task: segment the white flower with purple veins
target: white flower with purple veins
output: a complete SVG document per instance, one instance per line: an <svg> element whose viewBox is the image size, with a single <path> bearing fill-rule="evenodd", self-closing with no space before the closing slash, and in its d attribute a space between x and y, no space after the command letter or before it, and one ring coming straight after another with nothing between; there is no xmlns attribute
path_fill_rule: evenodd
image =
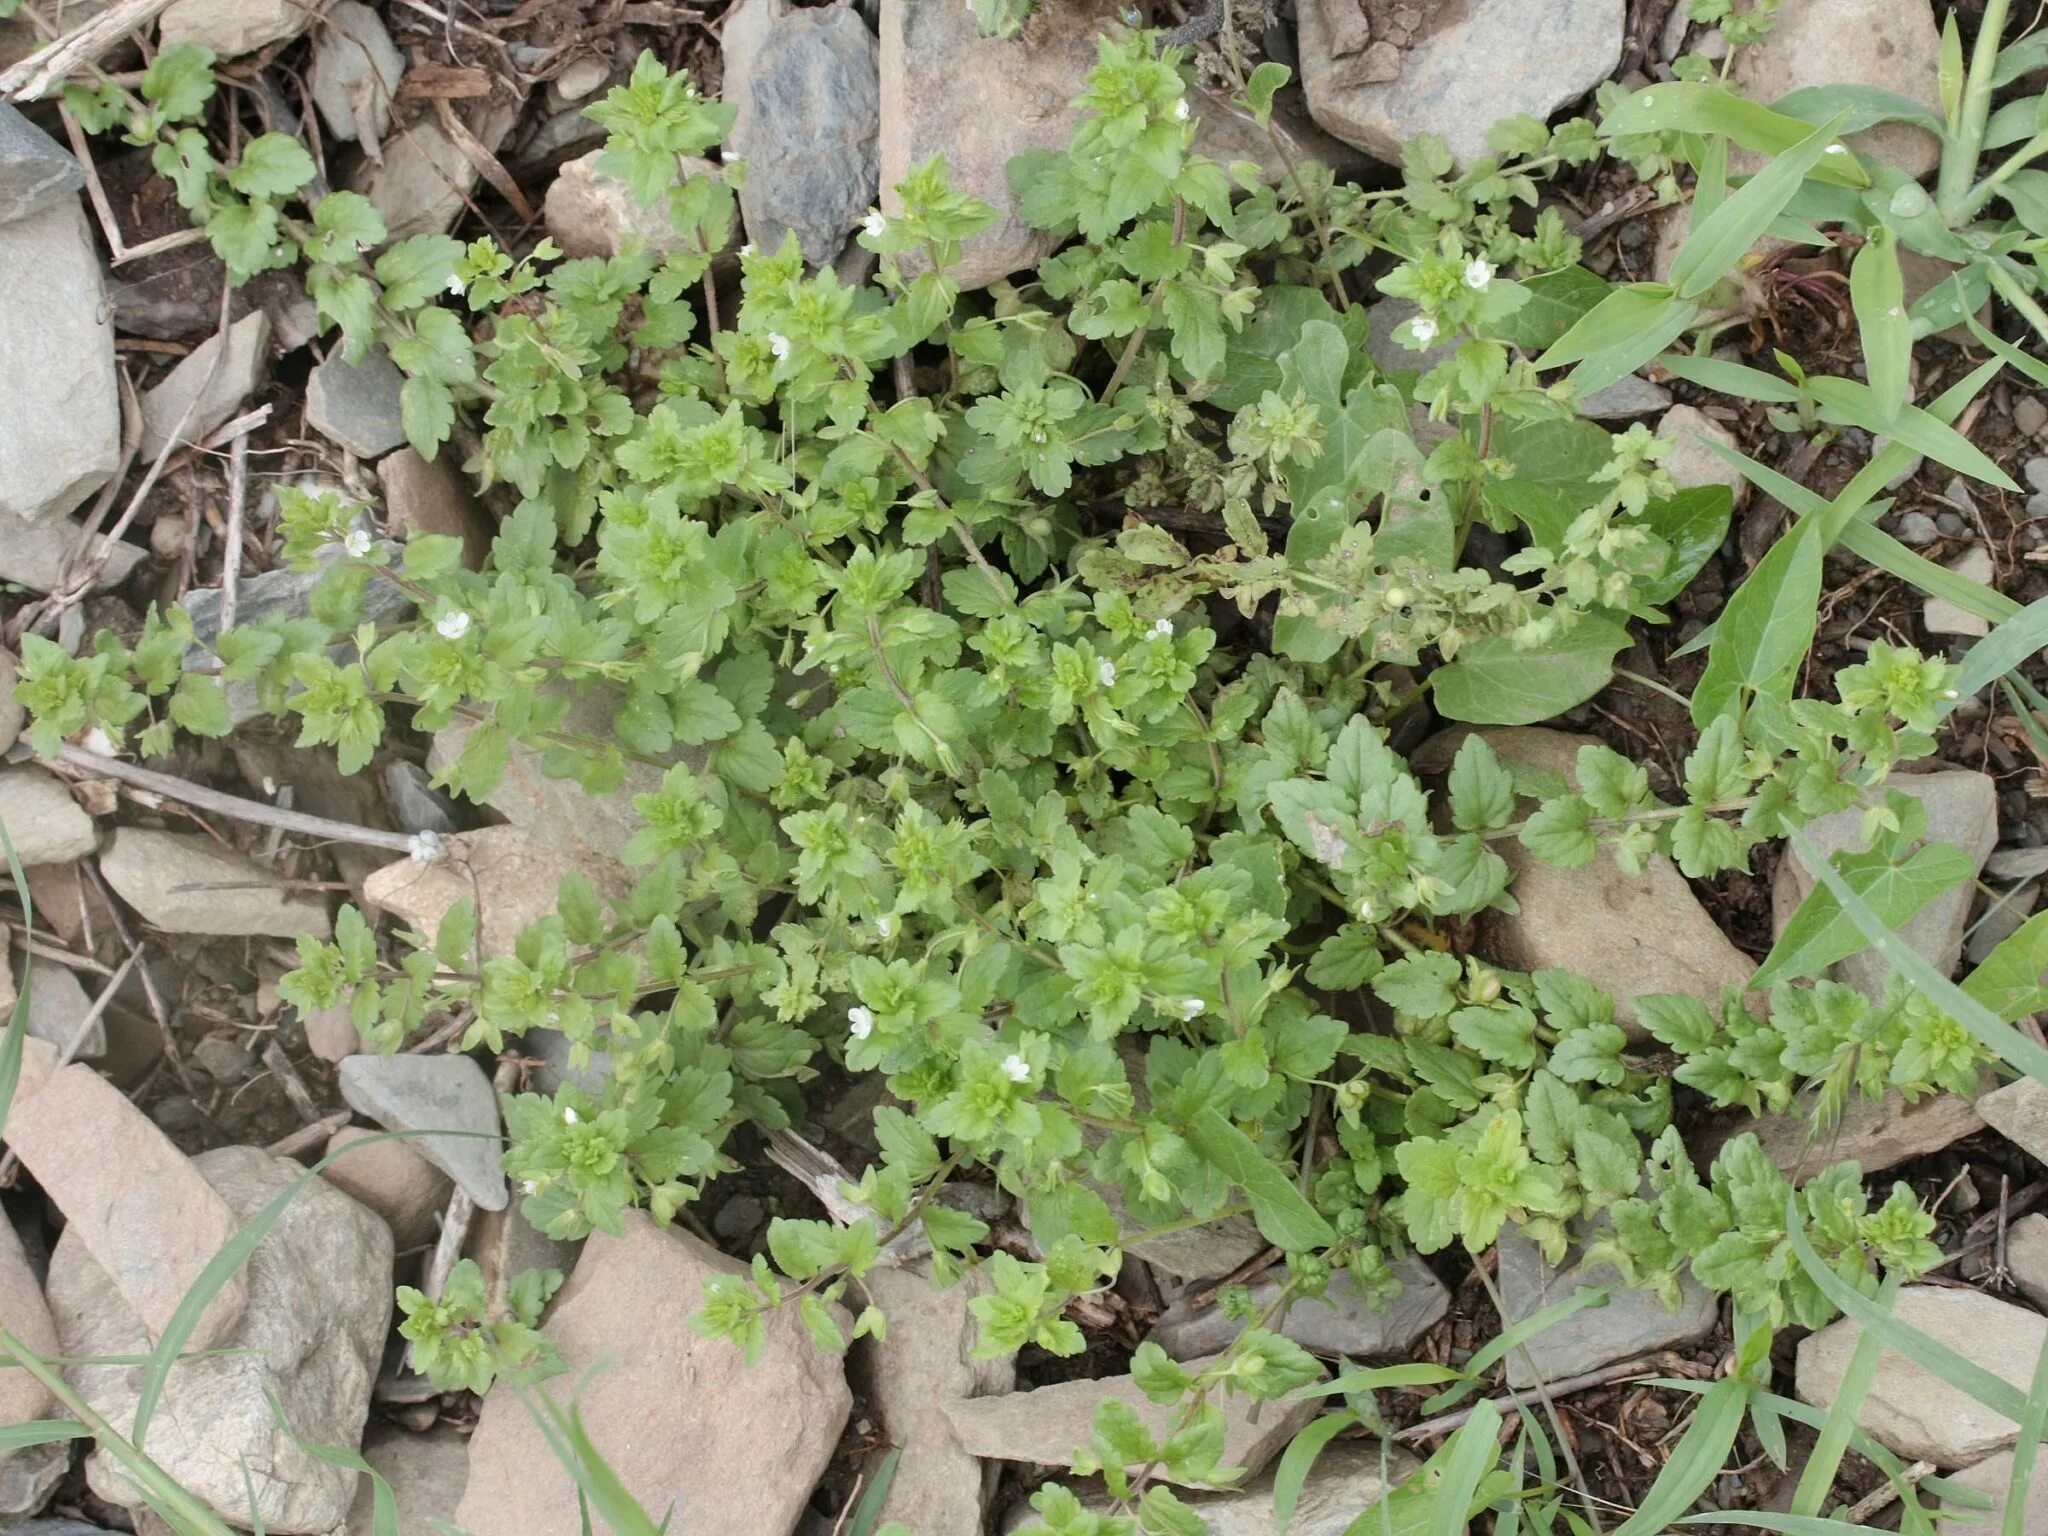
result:
<svg viewBox="0 0 2048 1536"><path fill-rule="evenodd" d="M887 220L880 210L871 208L865 215L862 221L863 231L872 238L879 238L886 232Z"/></svg>
<svg viewBox="0 0 2048 1536"><path fill-rule="evenodd" d="M526 1179L521 1181L520 1187L523 1194L530 1196L538 1194L539 1185L534 1179Z"/></svg>
<svg viewBox="0 0 2048 1536"><path fill-rule="evenodd" d="M1098 680L1103 687L1113 687L1117 681L1118 673L1114 662L1106 658L1099 661L1097 671Z"/></svg>
<svg viewBox="0 0 2048 1536"><path fill-rule="evenodd" d="M409 860L417 864L429 864L439 860L442 850L439 835L430 829L412 835L409 839L407 848Z"/></svg>
<svg viewBox="0 0 2048 1536"><path fill-rule="evenodd" d="M462 297L466 291L466 285L458 274L451 273L445 286L447 291L451 296Z"/></svg>
<svg viewBox="0 0 2048 1536"><path fill-rule="evenodd" d="M1438 325L1434 317L1426 314L1418 314L1411 322L1412 335L1418 345L1425 346L1433 342L1438 334Z"/></svg>
<svg viewBox="0 0 2048 1536"><path fill-rule="evenodd" d="M1482 257L1474 257L1464 269L1464 281L1467 287L1475 291L1483 291L1488 285L1497 269Z"/></svg>
<svg viewBox="0 0 2048 1536"><path fill-rule="evenodd" d="M856 1005L848 1010L847 1016L852 1039L856 1041L866 1040L871 1035L874 1024L874 1016L870 1009L862 1005Z"/></svg>
<svg viewBox="0 0 2048 1536"><path fill-rule="evenodd" d="M1019 1054L1013 1052L1006 1057L1001 1064L1002 1071L1012 1082L1023 1083L1029 1081L1031 1074L1031 1068L1028 1062Z"/></svg>
<svg viewBox="0 0 2048 1536"><path fill-rule="evenodd" d="M789 339L780 333L770 333L768 339L770 351L778 360L785 360L789 357L791 349L791 343Z"/></svg>
<svg viewBox="0 0 2048 1536"><path fill-rule="evenodd" d="M469 631L472 624L471 616L465 611L453 610L439 617L435 625L436 631L441 637L450 641L460 641Z"/></svg>
<svg viewBox="0 0 2048 1536"><path fill-rule="evenodd" d="M358 558L365 557L371 552L372 538L368 530L359 527L349 529L342 540L345 553Z"/></svg>
<svg viewBox="0 0 2048 1536"><path fill-rule="evenodd" d="M1152 627L1152 633L1156 636L1170 638L1174 635L1173 621L1168 618L1160 618L1155 621Z"/></svg>
<svg viewBox="0 0 2048 1536"><path fill-rule="evenodd" d="M1205 1011L1205 1005L1200 998L1191 997L1183 1000L1181 1010L1184 1020L1191 1021L1200 1017Z"/></svg>

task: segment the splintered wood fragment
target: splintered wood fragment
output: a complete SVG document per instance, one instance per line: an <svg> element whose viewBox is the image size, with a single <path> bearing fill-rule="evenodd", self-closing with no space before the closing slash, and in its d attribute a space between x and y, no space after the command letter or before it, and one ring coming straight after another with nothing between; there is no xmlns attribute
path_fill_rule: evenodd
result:
<svg viewBox="0 0 2048 1536"><path fill-rule="evenodd" d="M0 74L0 97L21 101L40 100L61 86L75 72L93 62L127 34L147 26L170 4L172 0L117 0L64 36L57 38Z"/></svg>
<svg viewBox="0 0 2048 1536"><path fill-rule="evenodd" d="M489 94L492 87L491 76L484 70L473 67L446 65L416 65L406 73L396 95L396 102L403 103L426 100L453 100L479 98Z"/></svg>

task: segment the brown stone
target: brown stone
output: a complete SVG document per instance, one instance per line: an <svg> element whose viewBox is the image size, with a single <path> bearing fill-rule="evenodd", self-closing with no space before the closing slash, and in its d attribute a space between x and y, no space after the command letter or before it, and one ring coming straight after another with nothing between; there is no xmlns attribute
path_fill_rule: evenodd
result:
<svg viewBox="0 0 2048 1536"><path fill-rule="evenodd" d="M503 825L442 838L443 858L427 865L404 858L373 873L365 882L365 896L414 928L433 936L446 913L461 899L475 900L480 948L486 957L511 953L521 929L555 912L559 884L569 873L583 873L601 899L623 900L632 884L621 865L581 862L563 840L538 830Z"/></svg>
<svg viewBox="0 0 2048 1536"><path fill-rule="evenodd" d="M437 1231L436 1216L445 1208L452 1185L450 1179L402 1140L389 1137L379 1140L377 1132L353 1126L339 1129L328 1141L324 1154L329 1157L353 1147L323 1170L322 1177L385 1220L401 1252L432 1241Z"/></svg>
<svg viewBox="0 0 2048 1536"><path fill-rule="evenodd" d="M0 1323L30 1351L45 1360L59 1355L58 1340L40 1284L32 1271L12 1223L0 1215ZM46 1388L23 1368L0 1369L0 1426L19 1424L46 1417L55 1401Z"/></svg>
<svg viewBox="0 0 2048 1536"><path fill-rule="evenodd" d="M752 1365L729 1340L705 1338L690 1325L712 1275L743 1273L741 1266L681 1231L662 1231L639 1212L628 1212L623 1237L594 1233L545 1324L574 1384L582 1422L627 1489L656 1522L673 1512L670 1530L724 1536L789 1536L831 1457L852 1404L837 1355L818 1351L792 1308L770 1315L761 1352ZM468 1486L453 1522L466 1530L529 1536L578 1536L583 1529L575 1485L550 1451L525 1402L502 1384L487 1395L471 1442Z"/></svg>
<svg viewBox="0 0 2048 1536"><path fill-rule="evenodd" d="M473 571L481 570L490 552L491 532L471 497L469 486L446 448L430 461L409 446L393 452L378 462L377 471L392 531L406 541L417 535L448 535L462 540L464 567Z"/></svg>

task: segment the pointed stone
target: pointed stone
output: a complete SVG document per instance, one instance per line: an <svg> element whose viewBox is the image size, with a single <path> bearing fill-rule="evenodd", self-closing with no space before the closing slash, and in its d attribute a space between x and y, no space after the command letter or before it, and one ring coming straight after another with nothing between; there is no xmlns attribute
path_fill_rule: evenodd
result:
<svg viewBox="0 0 2048 1536"><path fill-rule="evenodd" d="M0 102L0 225L28 216L84 189L84 175L76 160L12 106Z"/></svg>
<svg viewBox="0 0 2048 1536"><path fill-rule="evenodd" d="M2048 1086L2028 1076L1979 1098L1977 1108L1983 1120L2039 1163L2048 1163Z"/></svg>
<svg viewBox="0 0 2048 1536"><path fill-rule="evenodd" d="M223 424L261 384L268 362L271 322L263 310L255 310L229 327L224 344L218 332L192 351L162 381L148 391L142 402L143 435L139 452L145 461L153 460L166 442L198 443Z"/></svg>
<svg viewBox="0 0 2048 1536"><path fill-rule="evenodd" d="M437 1231L436 1217L447 1205L452 1181L405 1140L375 1138L377 1133L350 1125L335 1132L326 1145L325 1156L334 1159L323 1171L322 1177L385 1220L401 1253L432 1241Z"/></svg>
<svg viewBox="0 0 2048 1536"><path fill-rule="evenodd" d="M609 861L580 861L568 836L517 826L493 826L442 838L443 858L425 866L405 857L373 872L364 883L365 897L421 931L434 934L444 916L459 900L475 901L478 944L485 958L512 953L522 929L556 912L560 881L571 873L583 874L601 900L623 901L633 886L623 866Z"/></svg>
<svg viewBox="0 0 2048 1536"><path fill-rule="evenodd" d="M46 1360L59 1354L58 1343L40 1282L36 1278L12 1223L0 1214L0 1321L34 1354ZM16 1425L47 1417L54 1406L54 1398L42 1384L22 1368L0 1369L0 1426Z"/></svg>
<svg viewBox="0 0 2048 1536"><path fill-rule="evenodd" d="M1586 1307L1528 1339L1523 1347L1510 1352L1506 1361L1508 1386L1521 1390L1538 1380L1558 1381L1612 1362L1695 1342L1713 1330L1718 1317L1718 1301L1688 1273L1681 1279L1681 1305L1674 1314L1653 1291L1630 1288L1611 1265L1579 1263L1575 1248L1562 1269L1550 1267L1535 1243L1511 1229L1498 1242L1498 1282L1510 1327L1570 1297L1582 1286L1608 1287L1610 1294L1605 1307Z"/></svg>
<svg viewBox="0 0 2048 1536"><path fill-rule="evenodd" d="M499 1118L491 1082L473 1060L463 1055L443 1055L351 1056L341 1061L339 1077L342 1094L349 1106L392 1131L447 1131L480 1134L456 1136L421 1136L411 1142L419 1154L446 1172L483 1210L504 1210L509 1196L500 1165Z"/></svg>
<svg viewBox="0 0 2048 1536"><path fill-rule="evenodd" d="M17 859L23 866L66 863L91 853L98 843L98 833L92 819L81 809L63 783L32 763L0 769L0 823L5 825Z"/></svg>
<svg viewBox="0 0 2048 1536"><path fill-rule="evenodd" d="M400 402L404 378L383 348L370 348L359 361L351 363L338 351L313 369L307 384L307 419L314 429L359 458L372 459L402 446L406 440Z"/></svg>
<svg viewBox="0 0 2048 1536"><path fill-rule="evenodd" d="M111 835L100 857L100 870L114 890L154 926L165 931L236 936L262 935L292 939L303 933L325 939L331 932L331 920L323 900L290 892L275 872L202 836L142 828L122 828Z"/></svg>

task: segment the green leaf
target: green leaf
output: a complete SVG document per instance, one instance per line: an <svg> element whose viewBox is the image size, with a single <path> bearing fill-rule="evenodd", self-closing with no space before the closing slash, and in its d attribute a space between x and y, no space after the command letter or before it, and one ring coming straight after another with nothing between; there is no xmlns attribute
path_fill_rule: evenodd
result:
<svg viewBox="0 0 2048 1536"><path fill-rule="evenodd" d="M1643 512L1642 523L1671 547L1671 558L1662 575L1640 582L1640 602L1653 606L1673 601L1725 541L1733 510L1733 493L1728 486L1717 484L1684 488L1674 496L1651 503Z"/></svg>
<svg viewBox="0 0 2048 1536"><path fill-rule="evenodd" d="M1654 85L1623 99L1603 115L1601 129L1608 136L1629 136L1676 132L1703 136L1724 135L1741 147L1772 158L1806 141L1814 130L1810 123L1752 102L1717 84L1676 82ZM1868 186L1870 178L1854 155L1823 155L1811 169L1815 179L1853 188Z"/></svg>
<svg viewBox="0 0 2048 1536"><path fill-rule="evenodd" d="M1963 850L1944 844L1927 844L1896 865L1878 854L1844 854L1846 883L1887 928L1896 928L1936 897L1973 877L1974 863ZM1829 884L1816 884L1788 923L1750 983L1759 991L1785 979L1820 975L1828 967L1865 947L1856 922L1844 912Z"/></svg>
<svg viewBox="0 0 2048 1536"><path fill-rule="evenodd" d="M1837 142L1843 114L1809 133L1801 142L1776 154L1767 166L1727 198L1696 227L1674 259L1670 282L1680 299L1697 299L1737 265L1786 207L1808 173Z"/></svg>
<svg viewBox="0 0 2048 1536"><path fill-rule="evenodd" d="M1975 642L1964 657L1955 684L1959 703L2006 676L2048 645L2048 598L2041 598L1997 625L1990 634Z"/></svg>
<svg viewBox="0 0 2048 1536"><path fill-rule="evenodd" d="M376 258L373 271L384 292L384 300L388 308L402 312L417 309L445 290L463 255L462 243L449 235L416 235L392 244Z"/></svg>
<svg viewBox="0 0 2048 1536"><path fill-rule="evenodd" d="M1695 1411L1693 1424L1665 1464L1634 1514L1617 1529L1612 1536L1660 1536L1721 1476L1745 1418L1753 1387L1743 1376L1729 1376L1707 1389Z"/></svg>
<svg viewBox="0 0 2048 1536"><path fill-rule="evenodd" d="M1798 672L1811 645L1817 621L1822 565L1816 526L1804 522L1781 536L1726 605L1716 625L1707 666L1693 695L1692 710L1695 725L1703 729L1722 714L1743 710L1745 693L1782 703L1788 702Z"/></svg>
<svg viewBox="0 0 2048 1536"><path fill-rule="evenodd" d="M227 180L235 190L251 197L284 196L297 191L314 178L316 168L312 157L296 139L283 133L265 133L248 142L238 164L227 172Z"/></svg>
<svg viewBox="0 0 2048 1536"><path fill-rule="evenodd" d="M1217 1171L1244 1191L1253 1208L1254 1220L1268 1241L1285 1250L1297 1252L1325 1248L1335 1243L1336 1233L1299 1192L1292 1180L1245 1135L1213 1108L1203 1108L1187 1125L1188 1140Z"/></svg>
<svg viewBox="0 0 2048 1536"><path fill-rule="evenodd" d="M1574 265L1526 279L1522 285L1530 297L1522 305L1490 327L1491 336L1528 353L1537 353L1552 345L1603 300L1614 285L1582 266Z"/></svg>
<svg viewBox="0 0 2048 1536"><path fill-rule="evenodd" d="M2048 912L2036 913L1998 944L1960 985L1963 992L2009 1024L2048 1007L2048 918Z"/></svg>
<svg viewBox="0 0 2048 1536"><path fill-rule="evenodd" d="M1302 1490L1317 1458L1334 1436L1358 1421L1355 1414L1344 1411L1324 1415L1313 1420L1294 1436L1281 1457L1274 1474L1272 1530L1285 1531L1291 1521ZM1329 1384L1318 1384L1317 1390L1324 1390Z"/></svg>
<svg viewBox="0 0 2048 1536"><path fill-rule="evenodd" d="M1506 636L1485 637L1461 648L1455 661L1430 675L1436 707L1449 719L1478 724L1521 725L1547 720L1599 693L1613 677L1613 658L1631 642L1624 625L1594 614L1586 614L1556 642L1537 649L1517 650Z"/></svg>
<svg viewBox="0 0 2048 1536"><path fill-rule="evenodd" d="M1895 237L1887 228L1873 231L1852 264L1850 290L1870 386L1880 409L1890 417L1907 405L1912 344L1911 323L1905 309L1904 290Z"/></svg>
<svg viewBox="0 0 2048 1536"><path fill-rule="evenodd" d="M1931 458L1948 468L2007 490L2020 489L2003 470L1957 431L1925 410L1907 404L1894 412L1885 412L1871 387L1856 380L1816 376L1808 381L1812 394L1821 403L1823 419L1857 426L1889 437L1912 452Z"/></svg>
<svg viewBox="0 0 2048 1536"><path fill-rule="evenodd" d="M1515 798L1512 777L1486 740L1475 732L1461 743L1446 782L1453 822L1459 831L1474 832L1506 826L1513 819Z"/></svg>

